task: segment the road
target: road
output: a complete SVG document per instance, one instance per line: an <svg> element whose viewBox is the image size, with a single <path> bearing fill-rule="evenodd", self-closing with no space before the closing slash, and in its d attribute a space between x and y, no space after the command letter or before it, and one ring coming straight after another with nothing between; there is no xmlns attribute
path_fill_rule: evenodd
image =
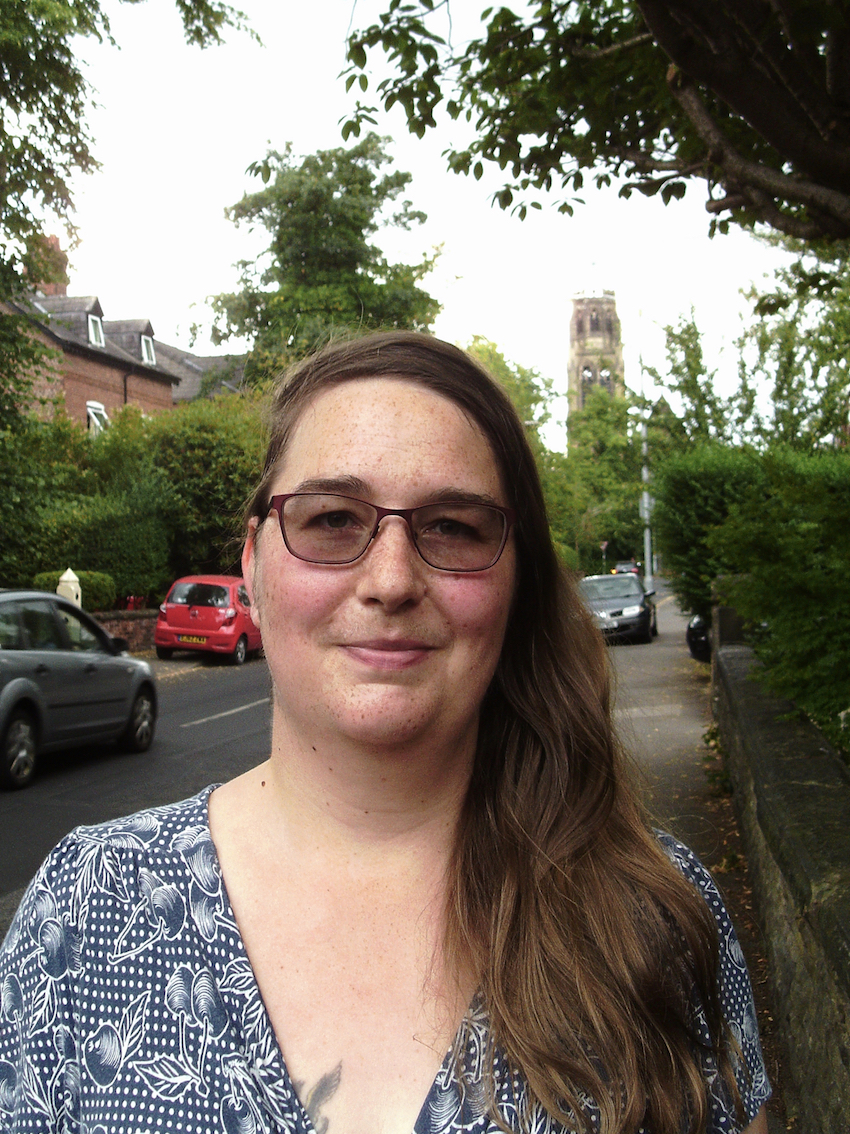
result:
<svg viewBox="0 0 850 1134"><path fill-rule="evenodd" d="M0 937L4 932L21 892L51 847L65 834L78 825L98 822L138 810L188 797L210 783L229 779L262 761L269 753L270 681L265 660L251 660L239 668L222 665L218 658L210 661L182 657L167 663L153 662L158 677L159 717L154 742L147 754L125 754L111 746L45 756L40 774L27 790L0 793L0 828L3 848L0 857Z"/></svg>

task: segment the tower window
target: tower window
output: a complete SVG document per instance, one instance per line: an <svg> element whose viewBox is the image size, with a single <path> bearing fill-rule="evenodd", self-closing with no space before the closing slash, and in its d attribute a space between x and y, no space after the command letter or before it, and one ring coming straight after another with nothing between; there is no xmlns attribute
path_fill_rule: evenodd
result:
<svg viewBox="0 0 850 1134"><path fill-rule="evenodd" d="M592 310L590 317L590 328L591 332L599 332L599 316L597 310Z"/></svg>

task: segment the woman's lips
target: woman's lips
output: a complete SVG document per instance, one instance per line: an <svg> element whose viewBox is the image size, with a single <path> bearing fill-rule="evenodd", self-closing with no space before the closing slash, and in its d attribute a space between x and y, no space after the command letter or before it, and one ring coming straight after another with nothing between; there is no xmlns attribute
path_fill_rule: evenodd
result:
<svg viewBox="0 0 850 1134"><path fill-rule="evenodd" d="M400 670L418 664L435 648L419 640L370 640L347 644L343 647L350 656L368 666L386 670Z"/></svg>

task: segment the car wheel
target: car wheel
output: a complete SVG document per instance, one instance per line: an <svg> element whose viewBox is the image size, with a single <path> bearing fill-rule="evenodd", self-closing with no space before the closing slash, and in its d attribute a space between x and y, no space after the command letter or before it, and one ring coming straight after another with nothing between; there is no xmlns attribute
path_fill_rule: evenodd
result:
<svg viewBox="0 0 850 1134"><path fill-rule="evenodd" d="M647 622L646 628L638 632L635 636L635 641L642 644L651 644L653 637L651 622Z"/></svg>
<svg viewBox="0 0 850 1134"><path fill-rule="evenodd" d="M150 746L153 739L156 716L154 698L152 692L148 687L144 687L136 694L123 738L123 744L132 752L145 752Z"/></svg>
<svg viewBox="0 0 850 1134"><path fill-rule="evenodd" d="M654 612L653 616L651 629L651 633L653 637L657 637L658 635L657 616Z"/></svg>
<svg viewBox="0 0 850 1134"><path fill-rule="evenodd" d="M29 784L35 773L37 758L37 730L34 718L28 711L21 709L13 712L5 731L0 749L0 779L5 786L12 788L21 788Z"/></svg>
<svg viewBox="0 0 850 1134"><path fill-rule="evenodd" d="M170 660L173 656L174 650L172 648L156 646L156 655L159 660Z"/></svg>
<svg viewBox="0 0 850 1134"><path fill-rule="evenodd" d="M239 666L245 662L247 655L247 638L243 634L238 640L234 649L230 657L232 664Z"/></svg>

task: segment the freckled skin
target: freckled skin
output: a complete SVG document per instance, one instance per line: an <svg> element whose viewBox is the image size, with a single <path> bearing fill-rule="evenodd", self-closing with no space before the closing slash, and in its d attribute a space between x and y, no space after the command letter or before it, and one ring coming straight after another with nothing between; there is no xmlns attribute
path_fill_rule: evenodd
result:
<svg viewBox="0 0 850 1134"><path fill-rule="evenodd" d="M275 685L275 729L298 733L318 751L342 735L353 742L381 748L402 748L428 737L432 743L454 743L467 754L474 745L479 707L498 660L514 585L515 567L512 539L497 564L483 573L453 574L432 569L417 554L403 519L387 517L363 558L347 566L314 565L298 560L287 551L273 513L257 538L249 538L244 557L245 575ZM508 503L487 440L453 403L412 383L383 378L346 383L319 396L303 413L273 485L273 493L291 492L313 478L355 476L366 483L364 498L387 507L407 508L431 501L446 486L487 495L500 504ZM362 643L394 636L422 645L421 655L400 669L380 668L358 648Z"/></svg>

